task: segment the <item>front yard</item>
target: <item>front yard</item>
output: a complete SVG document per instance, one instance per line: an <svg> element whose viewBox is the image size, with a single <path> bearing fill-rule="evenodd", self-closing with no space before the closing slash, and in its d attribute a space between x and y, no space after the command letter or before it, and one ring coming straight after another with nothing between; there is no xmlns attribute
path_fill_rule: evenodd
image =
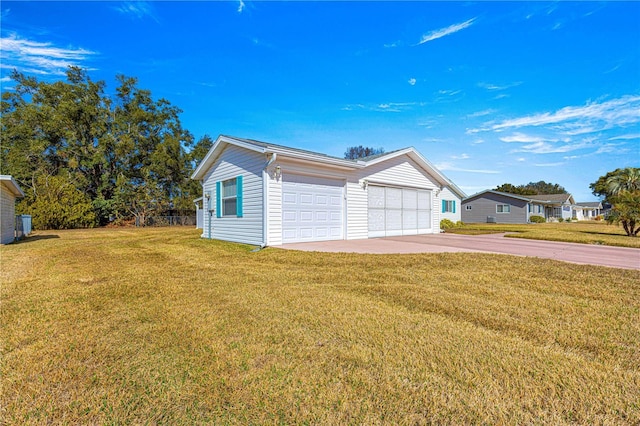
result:
<svg viewBox="0 0 640 426"><path fill-rule="evenodd" d="M640 238L627 236L620 225L615 225L600 221L575 221L573 222L530 224L504 224L482 223L473 223L446 230L445 232L465 234L478 234L492 232L514 232L508 237L568 242L640 248Z"/></svg>
<svg viewBox="0 0 640 426"><path fill-rule="evenodd" d="M455 253L414 255L370 255L302 252L268 249L255 253L247 246L199 239L200 231L182 228L108 229L39 232L23 243L1 247L1 415L6 424L43 423L86 424L186 423L245 424L639 424L640 417L640 272L503 255Z"/></svg>

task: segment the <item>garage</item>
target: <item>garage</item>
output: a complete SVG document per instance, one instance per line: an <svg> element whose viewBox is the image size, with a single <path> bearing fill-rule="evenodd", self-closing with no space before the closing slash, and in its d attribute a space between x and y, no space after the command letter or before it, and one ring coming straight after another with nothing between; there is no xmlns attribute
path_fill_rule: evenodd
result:
<svg viewBox="0 0 640 426"><path fill-rule="evenodd" d="M335 240L343 239L343 229L344 181L302 175L289 174L283 175L282 190L282 243Z"/></svg>
<svg viewBox="0 0 640 426"><path fill-rule="evenodd" d="M411 188L369 185L368 190L368 237L379 237L422 234L432 232L431 191Z"/></svg>

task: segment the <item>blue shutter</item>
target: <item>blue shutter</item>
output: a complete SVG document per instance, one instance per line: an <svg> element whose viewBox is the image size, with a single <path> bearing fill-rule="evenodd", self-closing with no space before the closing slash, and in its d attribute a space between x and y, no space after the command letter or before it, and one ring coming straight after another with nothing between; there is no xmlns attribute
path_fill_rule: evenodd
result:
<svg viewBox="0 0 640 426"><path fill-rule="evenodd" d="M456 213L456 202L454 199L452 202L452 213L456 214L454 213Z"/></svg>
<svg viewBox="0 0 640 426"><path fill-rule="evenodd" d="M442 213L446 213L446 200L443 199L442 202Z"/></svg>
<svg viewBox="0 0 640 426"><path fill-rule="evenodd" d="M239 175L237 178L236 186L237 190L237 200L236 198L237 204L237 214L236 212L237 217L243 217L243 176Z"/></svg>
<svg viewBox="0 0 640 426"><path fill-rule="evenodd" d="M221 204L221 188L222 186L220 181L216 181L216 215L217 219L222 217Z"/></svg>

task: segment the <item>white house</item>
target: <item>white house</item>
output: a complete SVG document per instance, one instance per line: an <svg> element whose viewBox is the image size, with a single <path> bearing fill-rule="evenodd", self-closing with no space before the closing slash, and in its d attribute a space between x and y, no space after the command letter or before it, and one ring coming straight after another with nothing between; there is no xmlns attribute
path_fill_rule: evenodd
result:
<svg viewBox="0 0 640 426"><path fill-rule="evenodd" d="M203 237L263 246L297 242L349 239L364 239L373 237L438 233L444 196L456 206L465 194L412 147L357 160L348 160L308 151L256 141L220 135L191 177L202 183L204 207ZM449 213L453 219L460 220L460 214L458 209Z"/></svg>
<svg viewBox="0 0 640 426"><path fill-rule="evenodd" d="M7 244L13 242L15 238L15 202L17 198L23 198L25 194L15 180L9 175L0 175L0 230L1 228L0 244Z"/></svg>

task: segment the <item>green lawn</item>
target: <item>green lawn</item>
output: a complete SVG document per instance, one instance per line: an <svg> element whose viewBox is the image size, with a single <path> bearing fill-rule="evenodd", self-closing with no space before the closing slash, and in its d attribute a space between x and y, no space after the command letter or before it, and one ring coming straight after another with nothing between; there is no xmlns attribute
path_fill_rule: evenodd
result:
<svg viewBox="0 0 640 426"><path fill-rule="evenodd" d="M251 247L201 239L197 230L181 228L107 229L39 232L25 242L1 247L1 416L5 424L274 424L640 424L640 272L513 256L467 253L404 255L369 255L302 252L268 249L252 254Z"/></svg>
<svg viewBox="0 0 640 426"><path fill-rule="evenodd" d="M499 232L513 232L508 237L568 242L640 248L640 238L627 236L620 225L615 225L600 221L580 221L578 222L546 223L538 224L493 224L479 223L465 224L464 226L447 230L448 233L469 234L477 234Z"/></svg>

